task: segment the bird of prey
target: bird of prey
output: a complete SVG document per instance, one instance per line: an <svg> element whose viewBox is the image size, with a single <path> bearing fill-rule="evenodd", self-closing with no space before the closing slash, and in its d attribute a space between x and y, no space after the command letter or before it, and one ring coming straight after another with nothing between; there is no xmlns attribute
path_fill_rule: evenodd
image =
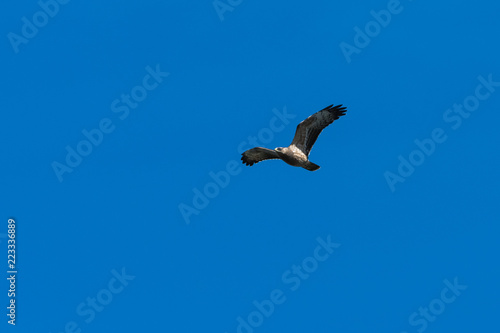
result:
<svg viewBox="0 0 500 333"><path fill-rule="evenodd" d="M341 105L335 106L331 105L310 116L299 124L296 129L295 135L291 144L287 147L278 147L273 150L260 147L256 147L243 152L241 159L243 163L249 166L264 160L273 159L280 159L290 165L304 168L310 171L318 170L321 167L309 161L308 156L321 131L341 116L345 115L346 108Z"/></svg>

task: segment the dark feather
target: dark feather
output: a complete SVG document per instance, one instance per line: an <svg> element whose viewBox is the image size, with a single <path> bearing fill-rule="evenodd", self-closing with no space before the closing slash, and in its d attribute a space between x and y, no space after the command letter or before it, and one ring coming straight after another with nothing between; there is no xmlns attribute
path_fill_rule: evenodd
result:
<svg viewBox="0 0 500 333"><path fill-rule="evenodd" d="M280 159L279 155L273 150L272 150L265 148L259 147L255 147L244 152L242 155L241 159L243 163L249 166L251 166L254 164L264 160L271 159Z"/></svg>
<svg viewBox="0 0 500 333"><path fill-rule="evenodd" d="M341 105L334 106L330 105L307 118L298 125L296 131L294 138L291 145L294 145L301 150L308 156L313 146L322 130L339 118L341 116L345 115L346 108Z"/></svg>

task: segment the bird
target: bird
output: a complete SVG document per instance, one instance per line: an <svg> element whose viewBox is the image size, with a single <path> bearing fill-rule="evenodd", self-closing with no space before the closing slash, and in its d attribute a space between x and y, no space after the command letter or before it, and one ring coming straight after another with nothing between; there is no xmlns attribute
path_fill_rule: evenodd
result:
<svg viewBox="0 0 500 333"><path fill-rule="evenodd" d="M320 166L309 161L309 154L320 133L329 125L346 113L347 108L342 106L342 104L333 106L333 104L313 114L298 124L292 143L287 147L278 147L273 150L261 147L257 147L249 149L242 153L241 159L244 165L251 166L263 160L280 159L290 165L303 168L310 171L314 171L319 170Z"/></svg>

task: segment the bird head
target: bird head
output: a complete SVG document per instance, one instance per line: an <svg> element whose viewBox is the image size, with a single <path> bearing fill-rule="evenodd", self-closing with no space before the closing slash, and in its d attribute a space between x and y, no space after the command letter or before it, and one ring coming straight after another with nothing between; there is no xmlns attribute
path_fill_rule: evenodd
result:
<svg viewBox="0 0 500 333"><path fill-rule="evenodd" d="M278 152L282 152L283 148L284 147L278 147L274 149L274 150Z"/></svg>

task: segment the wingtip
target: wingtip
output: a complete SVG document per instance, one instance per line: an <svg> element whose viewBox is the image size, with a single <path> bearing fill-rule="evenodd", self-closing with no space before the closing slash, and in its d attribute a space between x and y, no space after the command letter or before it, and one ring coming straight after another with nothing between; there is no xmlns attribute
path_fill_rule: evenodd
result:
<svg viewBox="0 0 500 333"><path fill-rule="evenodd" d="M241 159L243 164L245 164L247 166L251 166L255 163L254 162L248 161L249 160L245 157L244 153L240 154L242 155Z"/></svg>
<svg viewBox="0 0 500 333"><path fill-rule="evenodd" d="M336 113L334 114L339 117L345 115L347 111L347 107L344 107L343 104L340 104L333 107L331 109L329 109Z"/></svg>
<svg viewBox="0 0 500 333"><path fill-rule="evenodd" d="M340 104L336 105L332 104L328 106L324 109L331 110L345 110L348 108L342 105L344 104Z"/></svg>

